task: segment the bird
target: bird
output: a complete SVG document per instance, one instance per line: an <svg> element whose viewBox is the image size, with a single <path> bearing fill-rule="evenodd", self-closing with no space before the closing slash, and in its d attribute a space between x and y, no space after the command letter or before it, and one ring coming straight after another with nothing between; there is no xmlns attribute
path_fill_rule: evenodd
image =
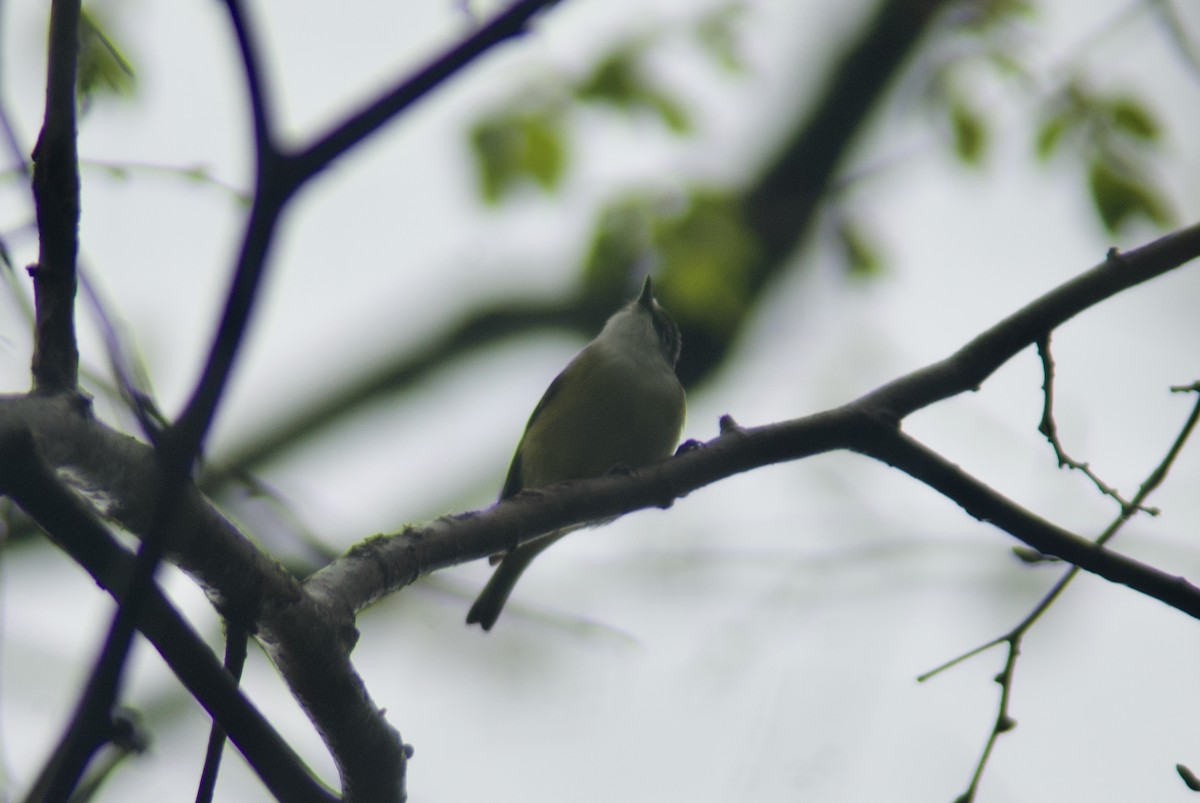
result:
<svg viewBox="0 0 1200 803"><path fill-rule="evenodd" d="M685 392L674 371L682 348L679 327L655 299L652 279L647 275L640 294L613 314L598 334L568 364L551 383L532 413L513 457L498 501L510 498L524 490L561 482L602 476L614 470L638 468L670 457L679 439L685 418ZM467 624L479 623L486 632L492 628L522 573L536 556L576 527L551 532L491 559L499 564L467 614Z"/></svg>

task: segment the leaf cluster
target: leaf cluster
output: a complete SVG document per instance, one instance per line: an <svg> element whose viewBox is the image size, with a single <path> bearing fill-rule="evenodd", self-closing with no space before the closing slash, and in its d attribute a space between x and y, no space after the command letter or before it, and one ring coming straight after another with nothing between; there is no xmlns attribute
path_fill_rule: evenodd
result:
<svg viewBox="0 0 1200 803"><path fill-rule="evenodd" d="M1056 158L1077 159L1085 165L1086 181L1092 202L1105 229L1114 234L1140 219L1161 227L1170 226L1173 217L1164 191L1154 176L1151 161L1162 138L1161 124L1144 99L1132 93L1095 91L1080 78L1070 82L1044 109L1036 134L1035 148L1038 158L1045 163Z"/></svg>
<svg viewBox="0 0 1200 803"><path fill-rule="evenodd" d="M582 107L601 108L626 116L647 116L673 135L683 136L692 132L693 121L678 93L657 76L652 63L656 47L678 31L667 25L655 33L624 38L608 50L584 75L574 78L565 75L539 76L535 86L521 91L478 119L468 134L483 200L493 206L509 198L530 184L548 192L558 189L565 176L571 151L570 122ZM742 5L732 2L705 13L685 27L685 39L724 71L735 72L742 70L735 28Z"/></svg>

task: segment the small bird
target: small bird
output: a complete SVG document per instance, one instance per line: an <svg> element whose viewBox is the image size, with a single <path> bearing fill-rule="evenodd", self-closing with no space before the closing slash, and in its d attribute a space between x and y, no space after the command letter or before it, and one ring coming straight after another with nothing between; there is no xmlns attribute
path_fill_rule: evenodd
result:
<svg viewBox="0 0 1200 803"><path fill-rule="evenodd" d="M531 415L514 456L499 500L510 498L523 490L571 480L599 477L617 468L637 468L669 457L679 439L685 415L685 393L674 371L682 347L678 326L654 299L652 281L647 277L640 295L610 317L600 333L578 353L550 385ZM505 553L465 619L490 631L521 574L536 556L570 530L557 530Z"/></svg>

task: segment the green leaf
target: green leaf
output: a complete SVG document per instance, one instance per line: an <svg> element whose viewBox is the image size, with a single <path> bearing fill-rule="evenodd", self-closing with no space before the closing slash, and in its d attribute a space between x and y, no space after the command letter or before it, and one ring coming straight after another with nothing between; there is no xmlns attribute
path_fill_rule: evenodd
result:
<svg viewBox="0 0 1200 803"><path fill-rule="evenodd" d="M513 149L517 146L511 142L510 127L493 120L481 120L470 133L470 142L475 158L482 195L487 203L492 204L497 203L515 177Z"/></svg>
<svg viewBox="0 0 1200 803"><path fill-rule="evenodd" d="M630 277L645 272L654 257L650 231L654 215L654 199L646 194L636 193L613 202L603 209L593 234L584 268L584 289L586 296L611 298L613 303L619 303L630 283Z"/></svg>
<svg viewBox="0 0 1200 803"><path fill-rule="evenodd" d="M653 232L653 241L661 266L662 285L667 289L673 314L711 332L716 339L723 340L734 333L752 306L750 282L752 271L759 258L758 240L744 221L740 197L722 191L698 190L689 197L686 209L680 214L659 218Z"/></svg>
<svg viewBox="0 0 1200 803"><path fill-rule="evenodd" d="M480 120L470 133L470 144L475 157L482 196L487 203L494 205L519 188L531 182L550 192L557 187L565 170L566 152L561 116L553 103L542 103L500 113Z"/></svg>
<svg viewBox="0 0 1200 803"><path fill-rule="evenodd" d="M1062 109L1045 120L1038 130L1035 145L1035 152L1039 160L1045 162L1053 155L1062 141L1065 133L1078 122L1077 117L1066 109Z"/></svg>
<svg viewBox="0 0 1200 803"><path fill-rule="evenodd" d="M875 277L882 272L883 262L876 247L858 224L849 220L843 220L838 223L835 235L845 258L847 274L852 278L861 279Z"/></svg>
<svg viewBox="0 0 1200 803"><path fill-rule="evenodd" d="M1143 181L1114 168L1104 158L1094 158L1089 167L1088 182L1093 201L1105 227L1111 233L1116 233L1121 227L1139 217L1146 219L1159 226L1169 225L1170 216L1165 202L1155 188Z"/></svg>
<svg viewBox="0 0 1200 803"><path fill-rule="evenodd" d="M732 2L717 7L700 18L694 26L695 35L699 43L714 59L720 67L732 73L744 72L745 66L744 61L738 47L736 24L746 7L740 2Z"/></svg>
<svg viewBox="0 0 1200 803"><path fill-rule="evenodd" d="M627 45L615 51L597 65L590 75L576 87L575 94L581 100L589 102L604 102L620 108L630 108L642 97L644 83L638 68L638 62L643 48L631 45Z"/></svg>
<svg viewBox="0 0 1200 803"><path fill-rule="evenodd" d="M79 31L80 46L77 68L77 97L81 106L86 107L98 96L126 97L132 95L135 82L135 73L130 63L89 12L85 10L80 14Z"/></svg>
<svg viewBox="0 0 1200 803"><path fill-rule="evenodd" d="M1014 20L1020 17L1030 17L1034 15L1034 9L1030 0L977 0L965 7L960 25L967 30L979 34L987 34L1005 25L1011 25Z"/></svg>
<svg viewBox="0 0 1200 803"><path fill-rule="evenodd" d="M560 126L557 120L551 120L544 116L531 116L521 120L525 143L525 157L523 165L527 173L544 189L548 191L556 188L562 176L565 163L565 148Z"/></svg>
<svg viewBox="0 0 1200 803"><path fill-rule="evenodd" d="M951 121L955 153L960 160L971 166L980 166L986 149L988 135L986 123L979 113L960 100L954 100L951 105Z"/></svg>
<svg viewBox="0 0 1200 803"><path fill-rule="evenodd" d="M690 120L683 108L672 96L649 81L641 67L641 59L645 46L641 44L628 44L616 50L600 63L588 78L575 87L575 97L584 102L604 103L627 112L646 110L654 112L670 130L676 133L686 133L691 127Z"/></svg>
<svg viewBox="0 0 1200 803"><path fill-rule="evenodd" d="M685 110L675 99L663 92L650 90L647 94L645 100L646 105L655 110L664 123L673 133L680 135L688 133L691 129L691 121Z"/></svg>
<svg viewBox="0 0 1200 803"><path fill-rule="evenodd" d="M1149 141L1156 141L1160 138L1161 130L1158 122L1150 111L1136 98L1127 96L1114 99L1109 105L1108 111L1114 127L1138 139Z"/></svg>

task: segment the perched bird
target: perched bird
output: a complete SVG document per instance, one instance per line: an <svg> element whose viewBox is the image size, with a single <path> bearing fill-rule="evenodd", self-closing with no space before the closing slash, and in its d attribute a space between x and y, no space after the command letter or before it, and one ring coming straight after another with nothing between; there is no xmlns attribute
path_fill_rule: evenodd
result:
<svg viewBox="0 0 1200 803"><path fill-rule="evenodd" d="M523 490L569 480L599 477L619 467L637 468L669 457L679 439L685 414L685 393L674 372L681 348L679 328L654 298L652 282L648 276L640 295L610 317L598 336L583 348L549 386L531 415L514 456L499 500L508 499ZM522 572L537 555L568 532L560 529L507 552L467 615L467 624L477 623L490 631Z"/></svg>

